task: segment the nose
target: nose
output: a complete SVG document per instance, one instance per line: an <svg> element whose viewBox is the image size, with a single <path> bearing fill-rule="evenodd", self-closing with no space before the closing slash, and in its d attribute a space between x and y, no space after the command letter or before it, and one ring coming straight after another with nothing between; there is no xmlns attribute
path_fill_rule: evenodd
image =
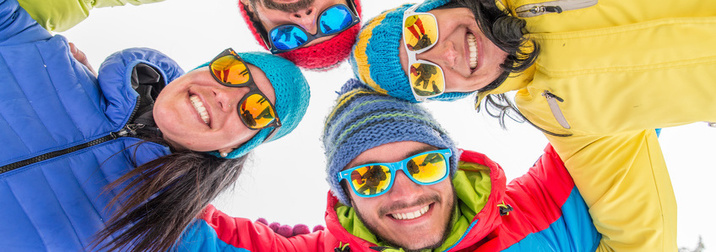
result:
<svg viewBox="0 0 716 252"><path fill-rule="evenodd" d="M239 101L248 93L249 89L248 87L230 87L222 86L212 90L217 103L220 110L224 112L232 112L236 111Z"/></svg>
<svg viewBox="0 0 716 252"><path fill-rule="evenodd" d="M311 6L310 7L296 11L290 15L290 20L300 26L304 29L311 34L316 34L317 31L316 20L317 11L316 11L315 7Z"/></svg>
<svg viewBox="0 0 716 252"><path fill-rule="evenodd" d="M421 195L422 190L422 186L414 182L409 178L401 171L396 173L392 188L388 192L392 200L396 201L413 202L415 198Z"/></svg>
<svg viewBox="0 0 716 252"><path fill-rule="evenodd" d="M417 59L427 60L435 63L439 65L444 69L447 68L454 69L457 64L458 59L459 55L455 47L455 44L450 41L439 41L434 47L427 51L417 55Z"/></svg>

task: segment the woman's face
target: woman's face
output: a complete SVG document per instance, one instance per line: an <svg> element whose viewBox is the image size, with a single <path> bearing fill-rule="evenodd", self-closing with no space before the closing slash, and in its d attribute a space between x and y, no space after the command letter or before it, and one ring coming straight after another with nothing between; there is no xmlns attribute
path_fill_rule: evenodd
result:
<svg viewBox="0 0 716 252"><path fill-rule="evenodd" d="M416 55L417 59L427 60L439 65L443 70L446 82L445 92L470 92L475 91L487 85L496 79L503 71L499 65L506 60L507 53L501 50L482 33L472 12L466 8L450 8L448 9L435 9L428 12L435 16L438 24L439 36L438 42L429 50ZM404 67L404 71L408 74L408 59L402 39L399 51L401 63Z"/></svg>
<svg viewBox="0 0 716 252"><path fill-rule="evenodd" d="M187 73L173 81L163 89L157 98L153 110L155 122L163 134L165 139L176 148L182 148L202 152L212 151L229 152L252 138L259 131L250 129L242 122L237 111L238 104L249 91L249 87L228 87L220 84L212 77L208 67L203 67ZM263 71L253 65L247 64L254 80L259 89L265 94L272 104L275 104L275 95L273 87Z"/></svg>

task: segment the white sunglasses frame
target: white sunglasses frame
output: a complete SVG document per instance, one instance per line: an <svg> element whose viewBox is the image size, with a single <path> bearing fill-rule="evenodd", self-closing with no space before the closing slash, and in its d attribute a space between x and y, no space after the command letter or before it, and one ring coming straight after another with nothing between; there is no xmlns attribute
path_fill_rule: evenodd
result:
<svg viewBox="0 0 716 252"><path fill-rule="evenodd" d="M405 49L408 60L407 70L408 84L412 93L413 93L415 100L422 102L430 98L435 97L441 95L445 92L445 87L446 83L443 69L438 65L432 62L424 60L418 60L416 55L432 49L438 42L440 33L439 34L439 29L436 29L436 40L429 46L416 51L412 51L408 49L407 42L405 38L405 26L407 18L415 14L423 14L430 15L437 22L437 18L433 14L425 12L414 12L421 4L414 4L405 11L403 15L403 19L401 28L402 30L402 44ZM441 73L443 84L443 88L440 93L428 96L422 96L418 95L410 82L410 69L411 65L416 64L425 64L435 66Z"/></svg>

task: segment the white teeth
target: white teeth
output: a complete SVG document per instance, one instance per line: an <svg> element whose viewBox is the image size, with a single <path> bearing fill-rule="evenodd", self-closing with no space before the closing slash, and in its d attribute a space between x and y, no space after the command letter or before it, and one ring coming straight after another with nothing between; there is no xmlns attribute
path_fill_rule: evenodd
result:
<svg viewBox="0 0 716 252"><path fill-rule="evenodd" d="M391 214L392 217L399 220L405 220L414 219L419 217L426 213L429 209L429 205L413 212L407 213L397 213Z"/></svg>
<svg viewBox="0 0 716 252"><path fill-rule="evenodd" d="M209 120L210 118L206 109L201 101L197 96L192 95L189 97L191 103L196 110L199 114L201 118L207 125L209 124Z"/></svg>
<svg viewBox="0 0 716 252"><path fill-rule="evenodd" d="M476 37L473 34L469 33L466 35L467 39L469 52L469 66L472 70L473 69L477 67L478 56L477 43Z"/></svg>

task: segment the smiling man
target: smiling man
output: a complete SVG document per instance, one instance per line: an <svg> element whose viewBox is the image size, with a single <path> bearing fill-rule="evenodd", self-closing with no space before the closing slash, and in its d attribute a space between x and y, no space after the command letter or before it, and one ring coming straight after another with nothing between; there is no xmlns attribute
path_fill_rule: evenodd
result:
<svg viewBox="0 0 716 252"><path fill-rule="evenodd" d="M327 70L335 67L348 57L359 29L361 9L359 0L239 0L241 14L260 45L274 53L288 59L301 67L316 70Z"/></svg>
<svg viewBox="0 0 716 252"><path fill-rule="evenodd" d="M323 142L327 160L326 177L330 187L326 212L326 229L307 234L284 237L275 233L266 225L243 218L230 217L211 206L206 209L178 246L178 250L239 251L368 251L536 251L596 251L600 237L593 225L587 207L558 156L550 146L526 175L506 184L504 173L499 165L480 153L459 149L431 115L419 105L374 92L357 80L351 80L343 88L333 110L326 120Z"/></svg>
<svg viewBox="0 0 716 252"><path fill-rule="evenodd" d="M451 101L474 95L476 109L498 119L503 126L506 118L528 122L543 132L564 162L589 207L594 225L607 238L601 241L616 251L675 251L677 229L676 200L655 129L705 121L716 121L716 89L713 81L716 77L716 1L688 0L655 5L651 1L589 0L582 1L518 0L425 0L418 4L407 4L385 11L374 18L365 20L350 59L357 77L376 91L413 102L429 100ZM684 83L674 92L673 83Z"/></svg>

